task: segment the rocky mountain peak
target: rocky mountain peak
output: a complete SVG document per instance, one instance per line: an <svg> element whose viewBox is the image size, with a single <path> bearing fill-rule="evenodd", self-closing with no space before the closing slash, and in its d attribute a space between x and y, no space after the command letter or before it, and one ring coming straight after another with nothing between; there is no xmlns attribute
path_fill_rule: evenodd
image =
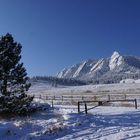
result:
<svg viewBox="0 0 140 140"><path fill-rule="evenodd" d="M140 76L140 58L135 56L130 56L120 55L120 53L116 51L114 51L110 58L104 58L96 60L85 61L81 63L75 65L61 71L57 74L57 77L62 78L72 78L80 80L94 80L92 81L99 80L104 81L106 78L106 81L110 81L110 82L114 80L116 83L117 80L118 80L124 78L128 77L128 78ZM116 77L112 79L112 77ZM116 81L115 79L117 79Z"/></svg>
<svg viewBox="0 0 140 140"><path fill-rule="evenodd" d="M123 57L116 51L114 51L110 59L109 64L110 70L116 69L115 68L123 63Z"/></svg>
<svg viewBox="0 0 140 140"><path fill-rule="evenodd" d="M114 51L111 57L111 58L115 58L120 56L120 53L116 51Z"/></svg>

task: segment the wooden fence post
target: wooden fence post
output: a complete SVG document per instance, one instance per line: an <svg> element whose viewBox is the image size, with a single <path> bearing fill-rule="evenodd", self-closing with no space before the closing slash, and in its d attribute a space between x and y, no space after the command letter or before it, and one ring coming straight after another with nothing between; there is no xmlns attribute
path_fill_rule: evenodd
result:
<svg viewBox="0 0 140 140"><path fill-rule="evenodd" d="M63 95L62 97L62 102L63 100Z"/></svg>
<svg viewBox="0 0 140 140"><path fill-rule="evenodd" d="M134 100L135 104L135 109L137 109L137 100L136 99Z"/></svg>
<svg viewBox="0 0 140 140"><path fill-rule="evenodd" d="M78 113L80 113L80 102L78 100Z"/></svg>
<svg viewBox="0 0 140 140"><path fill-rule="evenodd" d="M52 101L52 109L54 107L53 100Z"/></svg>
<svg viewBox="0 0 140 140"><path fill-rule="evenodd" d="M46 101L48 99L47 95L46 97Z"/></svg>
<svg viewBox="0 0 140 140"><path fill-rule="evenodd" d="M87 104L85 102L85 112L87 115Z"/></svg>
<svg viewBox="0 0 140 140"><path fill-rule="evenodd" d="M98 100L97 99L96 95L95 97L94 95L94 101Z"/></svg>
<svg viewBox="0 0 140 140"><path fill-rule="evenodd" d="M103 104L103 102L102 101L98 101L98 106L102 106Z"/></svg>
<svg viewBox="0 0 140 140"><path fill-rule="evenodd" d="M110 95L108 95L108 101L110 101Z"/></svg>
<svg viewBox="0 0 140 140"><path fill-rule="evenodd" d="M41 94L39 98L41 99Z"/></svg>

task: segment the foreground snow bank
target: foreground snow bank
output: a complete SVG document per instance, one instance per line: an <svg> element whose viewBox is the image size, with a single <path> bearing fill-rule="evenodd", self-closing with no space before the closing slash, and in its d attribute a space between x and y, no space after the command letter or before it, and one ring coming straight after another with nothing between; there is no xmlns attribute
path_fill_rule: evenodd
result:
<svg viewBox="0 0 140 140"><path fill-rule="evenodd" d="M63 108L63 111L68 113L69 115L67 115L67 125L69 125L69 129L66 131L67 133L68 134L63 137L59 138L60 140L71 139L76 140L83 139L87 139L91 140L96 139L103 139L107 140L114 139L112 140L127 139L129 138L134 139L140 139L140 118L139 120L140 115L140 111L132 108L120 107L100 107L90 111L91 112L87 115L83 114L76 115L78 114L73 112L75 111L70 109ZM68 111L68 109L69 110L69 114Z"/></svg>
<svg viewBox="0 0 140 140"><path fill-rule="evenodd" d="M81 139L87 140L91 140L95 139L102 140L107 140L114 139L112 140L127 139L140 139L140 110L135 110L134 108L122 107L99 107L89 111L89 114L85 115L86 114L77 114L77 106L68 106L60 105L56 106L53 111L50 107L48 108L48 104L41 100L35 100L35 102L41 104L45 107L45 104L47 109L42 110L35 113L30 116L25 117L7 118L0 118L0 140L12 140L10 139L19 140L56 140L54 139L61 140L83 140Z"/></svg>

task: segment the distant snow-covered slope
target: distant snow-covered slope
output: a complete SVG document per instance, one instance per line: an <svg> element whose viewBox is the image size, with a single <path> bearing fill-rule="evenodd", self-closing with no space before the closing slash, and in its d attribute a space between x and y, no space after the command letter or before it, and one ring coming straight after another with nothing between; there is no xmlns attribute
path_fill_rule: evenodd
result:
<svg viewBox="0 0 140 140"><path fill-rule="evenodd" d="M124 56L115 51L109 58L104 58L97 60L88 60L78 64L71 66L73 67L67 68L66 68L58 73L57 76L57 77L62 78L75 78L81 80L95 80L99 79L103 80L106 79L106 80L114 78L119 79L119 80L126 77L127 78L129 78L129 76L132 78L137 78L140 74L140 59L139 57L131 56Z"/></svg>

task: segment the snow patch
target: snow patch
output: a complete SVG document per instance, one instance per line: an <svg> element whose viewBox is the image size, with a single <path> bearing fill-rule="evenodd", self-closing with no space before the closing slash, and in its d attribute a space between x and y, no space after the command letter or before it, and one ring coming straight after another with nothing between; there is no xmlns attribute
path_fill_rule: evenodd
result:
<svg viewBox="0 0 140 140"><path fill-rule="evenodd" d="M109 63L110 70L116 69L115 68L123 63L123 58L119 53L115 51L111 57Z"/></svg>
<svg viewBox="0 0 140 140"><path fill-rule="evenodd" d="M102 68L103 64L104 60L103 62L104 59L99 60L91 69L90 72L98 70Z"/></svg>
<svg viewBox="0 0 140 140"><path fill-rule="evenodd" d="M126 84L131 83L140 83L140 79L135 80L133 79L124 79L119 82L121 83L128 83Z"/></svg>
<svg viewBox="0 0 140 140"><path fill-rule="evenodd" d="M136 82L134 83L140 83L140 79L138 79L134 81Z"/></svg>
<svg viewBox="0 0 140 140"><path fill-rule="evenodd" d="M57 74L58 79L59 78L62 78L66 72L67 70L65 67L62 71Z"/></svg>
<svg viewBox="0 0 140 140"><path fill-rule="evenodd" d="M135 80L133 79L124 79L126 80L121 80L120 83L135 83Z"/></svg>
<svg viewBox="0 0 140 140"><path fill-rule="evenodd" d="M86 63L86 61L84 62L80 65L75 73L74 72L73 78L78 77L76 76L80 76L79 75Z"/></svg>

